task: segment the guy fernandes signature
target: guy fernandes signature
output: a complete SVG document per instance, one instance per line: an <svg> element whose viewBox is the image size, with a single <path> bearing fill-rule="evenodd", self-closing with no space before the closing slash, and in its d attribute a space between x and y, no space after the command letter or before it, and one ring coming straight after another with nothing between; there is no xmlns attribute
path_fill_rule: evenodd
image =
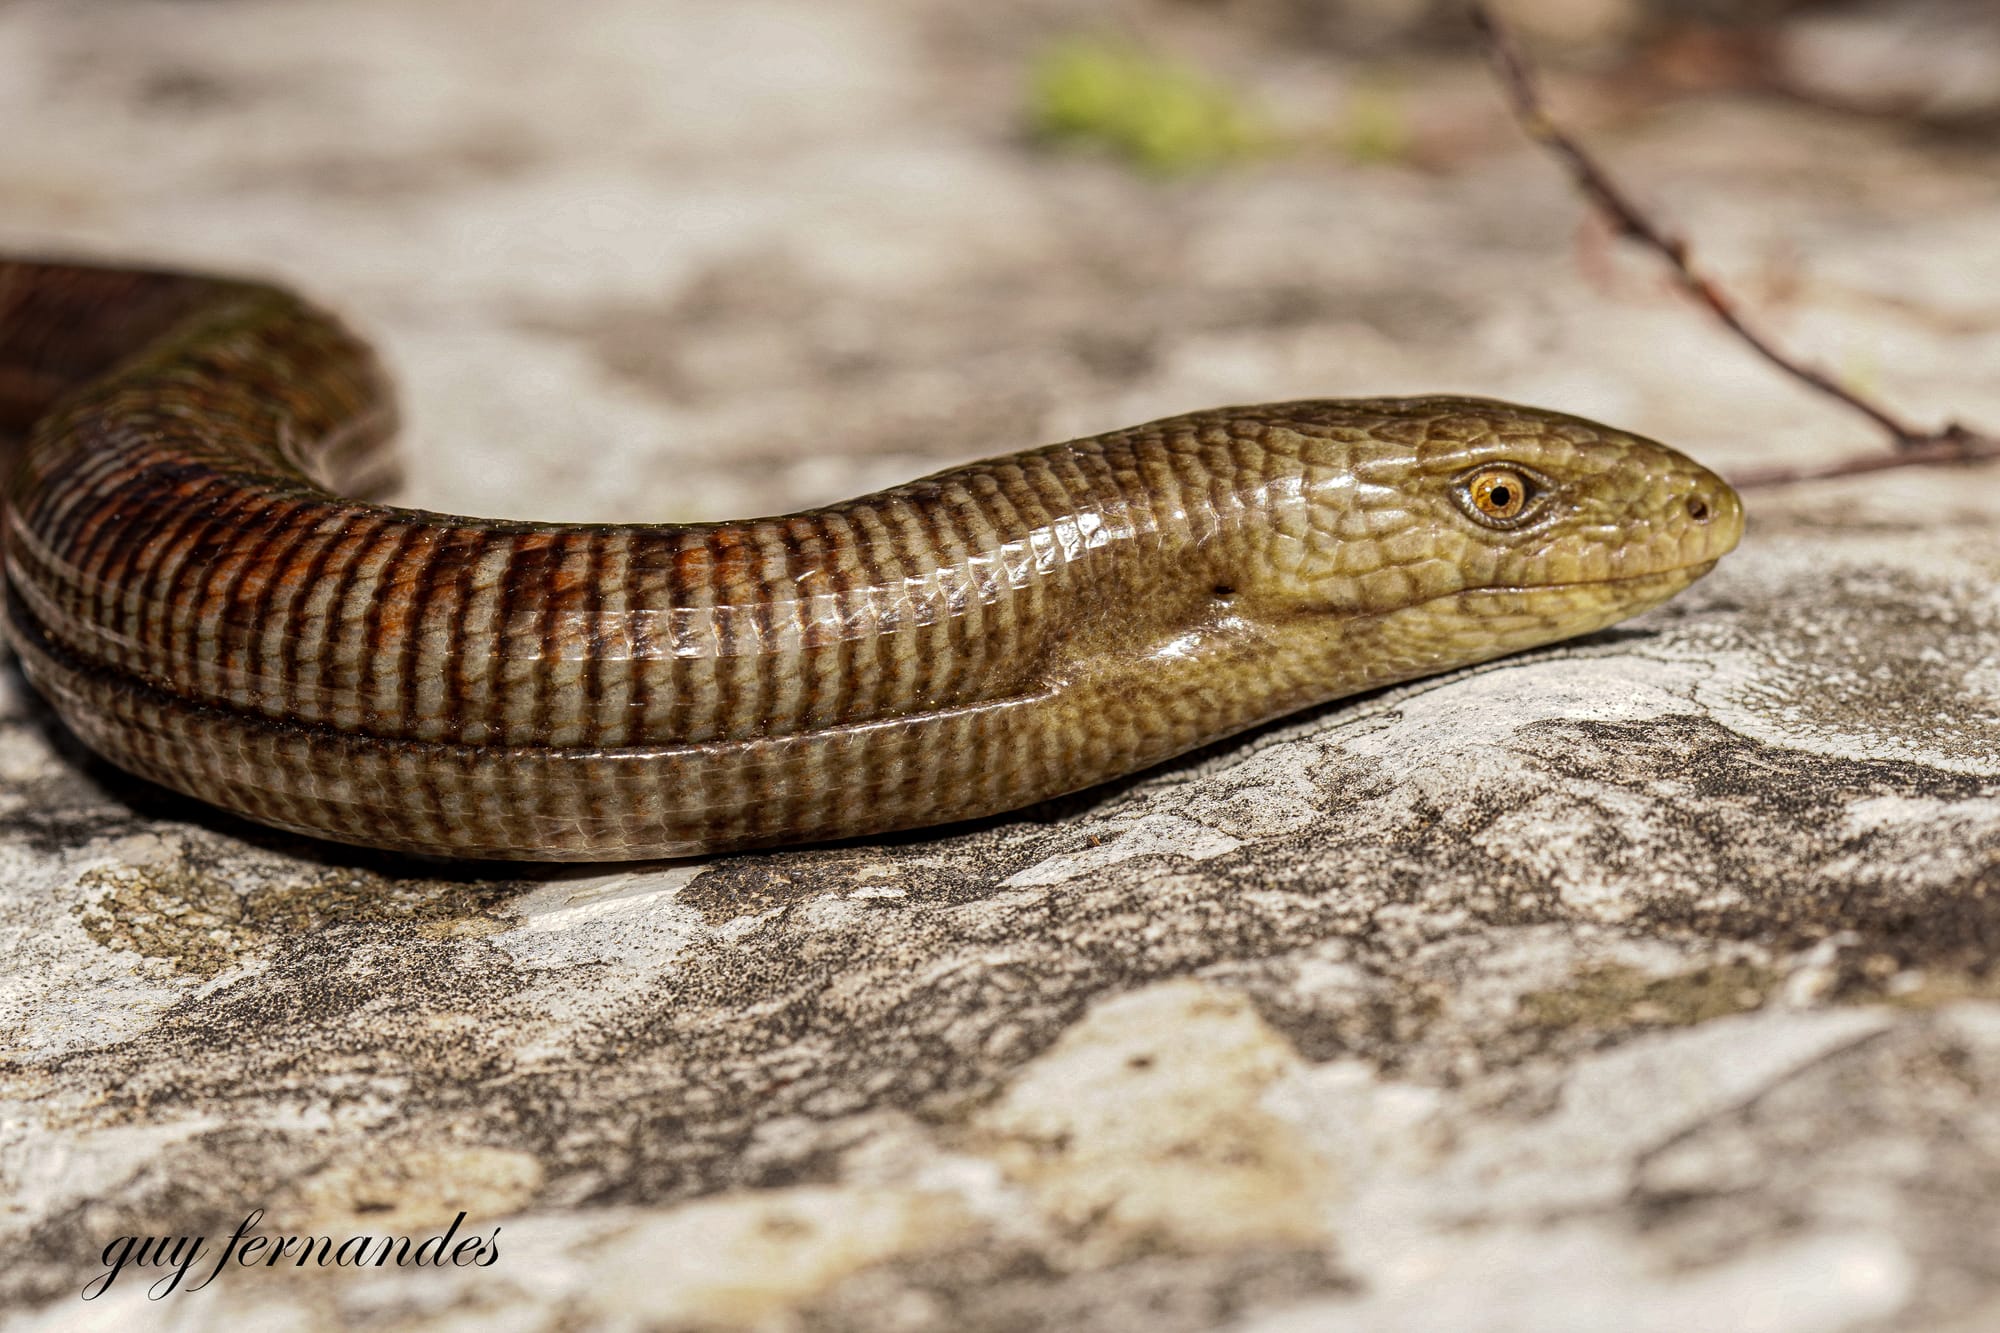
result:
<svg viewBox="0 0 2000 1333"><path fill-rule="evenodd" d="M136 1273L162 1272L147 1289L149 1299L160 1299L174 1292L193 1271L206 1273L186 1288L199 1291L231 1264L241 1267L275 1267L284 1261L303 1268L310 1262L322 1267L382 1268L392 1262L398 1267L491 1266L499 1257L497 1225L490 1236L475 1232L458 1239L457 1233L467 1214L461 1210L444 1233L418 1242L407 1236L355 1235L339 1241L330 1236L270 1236L254 1234L265 1213L258 1208L246 1216L220 1247L212 1247L207 1236L119 1236L106 1245L100 1257L106 1268L82 1287L82 1299L93 1300L105 1293L128 1267Z"/></svg>

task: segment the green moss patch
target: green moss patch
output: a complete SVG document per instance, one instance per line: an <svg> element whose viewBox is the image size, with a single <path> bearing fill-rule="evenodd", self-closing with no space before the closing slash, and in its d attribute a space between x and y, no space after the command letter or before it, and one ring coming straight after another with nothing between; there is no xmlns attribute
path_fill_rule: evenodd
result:
<svg viewBox="0 0 2000 1333"><path fill-rule="evenodd" d="M1520 1000L1525 1025L1551 1032L1576 1029L1617 1030L1652 1027L1681 1027L1760 1008L1780 977L1774 970L1745 963L1727 963L1703 967L1684 973L1661 977L1616 963L1582 970L1566 986L1526 993Z"/></svg>
<svg viewBox="0 0 2000 1333"><path fill-rule="evenodd" d="M1263 116L1235 93L1191 67L1119 41L1074 36L1052 44L1033 62L1028 99L1031 129L1046 141L1107 151L1154 175L1176 176L1214 169L1267 152L1276 138Z"/></svg>
<svg viewBox="0 0 2000 1333"><path fill-rule="evenodd" d="M485 933L500 926L496 901L507 892L502 885L390 878L357 869L325 868L302 875L228 877L188 861L157 864L108 866L86 871L78 880L84 899L75 910L82 928L99 944L171 963L176 971L205 978L216 975L279 940L335 924L357 922L403 922L429 933Z"/></svg>

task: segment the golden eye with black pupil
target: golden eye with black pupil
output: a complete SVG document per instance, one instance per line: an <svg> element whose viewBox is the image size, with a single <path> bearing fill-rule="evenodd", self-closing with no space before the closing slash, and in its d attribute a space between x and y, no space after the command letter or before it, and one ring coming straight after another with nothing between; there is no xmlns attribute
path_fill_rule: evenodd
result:
<svg viewBox="0 0 2000 1333"><path fill-rule="evenodd" d="M1476 473L1464 484L1464 493L1475 516L1491 524L1509 525L1522 516L1533 494L1533 485L1525 475L1510 468L1489 468Z"/></svg>

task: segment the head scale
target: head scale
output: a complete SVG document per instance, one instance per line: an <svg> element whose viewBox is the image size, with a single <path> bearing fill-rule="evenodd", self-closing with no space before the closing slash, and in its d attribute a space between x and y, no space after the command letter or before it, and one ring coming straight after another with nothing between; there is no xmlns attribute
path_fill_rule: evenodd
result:
<svg viewBox="0 0 2000 1333"><path fill-rule="evenodd" d="M1273 521L1262 530L1283 535L1242 548L1248 598L1341 622L1405 677L1599 629L1658 604L1705 573L1742 535L1742 508L1725 481L1664 444L1575 417L1476 398L1303 401L1263 410L1256 427L1264 449L1295 453L1297 471L1287 484L1268 489Z"/></svg>

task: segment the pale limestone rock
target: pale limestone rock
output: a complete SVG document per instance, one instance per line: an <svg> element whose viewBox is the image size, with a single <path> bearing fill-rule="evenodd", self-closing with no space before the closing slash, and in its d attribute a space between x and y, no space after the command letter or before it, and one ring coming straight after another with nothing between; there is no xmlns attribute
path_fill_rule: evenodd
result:
<svg viewBox="0 0 2000 1333"><path fill-rule="evenodd" d="M1161 1246L1177 1250L1235 1250L1263 1244L1309 1244L1324 1241L1323 1202L1333 1191L1325 1167L1295 1129L1261 1107L1264 1092L1299 1066L1296 1054L1241 995L1190 982L1173 982L1101 1002L1015 1077L1000 1099L975 1117L974 1130L1055 1228L1074 1244L1073 1261L1099 1266Z"/></svg>
<svg viewBox="0 0 2000 1333"><path fill-rule="evenodd" d="M1317 712L1109 789L966 829L669 866L513 870L354 854L254 830L118 777L68 742L11 668L0 672L0 1301L11 1329L390 1327L410 1329L1597 1329L1614 1309L1634 1328L1986 1328L2000 1304L2000 985L2000 472L1899 472L1754 497L1744 547L1681 599L1613 632ZM1316 155L1169 186L1031 151L1014 131L1021 63L1071 8L868 3L101 3L24 0L0 9L0 125L0 244L264 270L303 284L378 336L408 391L411 501L484 513L661 520L780 509L894 482L969 457L1224 401L1448 389L1536 400L1648 430L1729 469L1868 448L1868 432L1726 343L1638 261L1577 262L1578 202L1524 149L1425 172ZM1929 154L1857 120L1738 100L1674 106L1601 147L1733 280L1796 292L1771 325L1914 413L2000 423L1999 171L1976 142ZM487 1268L251 1268L148 1302L158 1271L126 1272L98 1302L77 1298L120 1235L225 1235L257 1208L267 1235L428 1234L455 1219L500 1245ZM1177 39L1241 44L1176 6Z"/></svg>

